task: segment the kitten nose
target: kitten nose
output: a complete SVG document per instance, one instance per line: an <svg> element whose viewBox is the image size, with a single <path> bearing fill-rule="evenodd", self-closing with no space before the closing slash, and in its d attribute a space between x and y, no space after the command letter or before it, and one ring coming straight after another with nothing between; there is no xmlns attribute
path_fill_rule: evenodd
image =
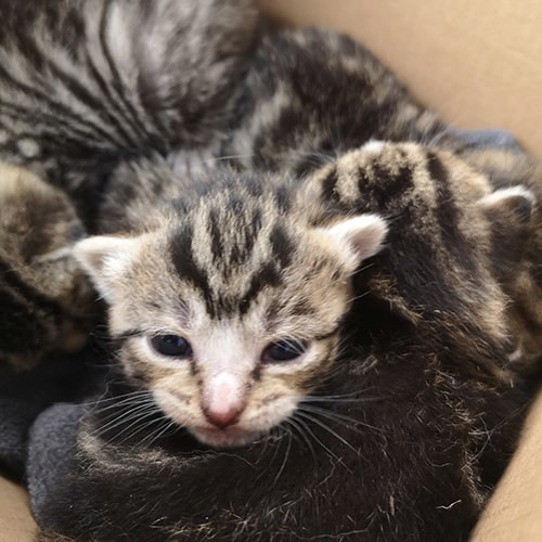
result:
<svg viewBox="0 0 542 542"><path fill-rule="evenodd" d="M219 428L222 429L236 423L242 411L241 409L235 408L220 410L211 410L207 408L204 411L205 416L210 423Z"/></svg>
<svg viewBox="0 0 542 542"><path fill-rule="evenodd" d="M213 377L210 381L206 398L202 407L203 412L208 421L217 427L222 429L236 423L245 408L245 404L241 392L241 387L237 377L229 373L222 372Z"/></svg>

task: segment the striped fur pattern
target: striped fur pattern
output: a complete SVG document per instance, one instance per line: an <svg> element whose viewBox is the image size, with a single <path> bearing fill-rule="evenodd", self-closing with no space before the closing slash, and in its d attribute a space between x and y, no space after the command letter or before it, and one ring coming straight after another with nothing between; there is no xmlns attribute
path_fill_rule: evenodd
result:
<svg viewBox="0 0 542 542"><path fill-rule="evenodd" d="M449 153L417 145L372 142L322 167L302 182L291 182L282 175L253 176L228 170L174 198L138 237L106 236L81 241L76 253L111 306L110 318L125 376L112 386L104 402L89 410L79 434L77 464L42 512L42 520L51 530L83 540L289 541L317 537L341 540L411 541L464 540L512 450L527 393L509 358L515 347L507 332L508 298L502 290L491 258L494 222L508 220L509 241L518 242L531 228L533 194L525 188L495 191L487 179ZM375 216L375 211L387 228L385 241L379 236L369 259L359 258L359 237L329 238L329 233L359 217ZM311 345L296 359L270 364L263 354L268 343L284 337ZM160 357L151 347L155 335L180 334L192 344L192 356ZM239 410L232 424L213 425L205 411L213 408L213 395ZM79 504L66 515L66 506L75 499ZM361 237L366 242L372 230L363 229ZM243 444L233 452L218 449ZM359 259L352 267L349 250Z"/></svg>
<svg viewBox="0 0 542 542"><path fill-rule="evenodd" d="M286 170L301 175L340 155L347 150L358 147L372 139L395 141L410 140L427 144L438 141L439 147L462 148L462 141L450 133L436 115L416 103L399 82L367 49L345 37L318 29L289 30L282 29L264 34L246 78L233 120L230 137L224 146L223 155L230 156L241 167L251 170Z"/></svg>
<svg viewBox="0 0 542 542"><path fill-rule="evenodd" d="M493 223L493 265L497 272L501 285L511 301L509 308L509 333L516 338L516 348L510 359L523 370L535 374L539 372L542 343L542 278L540 271L542 264L542 216L540 212L534 213L530 230L511 243L506 242L510 214L512 210L504 208L502 218ZM520 183L531 191L539 202L542 197L542 167L523 155L516 152L487 149L480 149L470 153L468 160L474 166L484 171L495 188L506 189L516 183Z"/></svg>
<svg viewBox="0 0 542 542"><path fill-rule="evenodd" d="M426 296L443 296L441 289L448 288L446 308L431 316L444 327L452 312L462 322L463 333L486 337L510 349L506 324L506 300L491 266L491 222L502 217L501 207L508 210L506 235L516 249L529 228L533 195L526 189L492 192L489 181L452 156L415 145L371 142L357 151L351 151L304 183L236 174L227 171L191 191L187 188L153 219L154 226L137 237L94 237L80 243L75 252L110 306L110 332L121 341L120 356L127 374L152 392L156 401L168 416L208 444L223 446L244 444L289 418L299 402L326 373L334 359L343 320L356 294L351 285L352 274L366 258L380 251L391 220L390 244L397 250L401 237L413 235L422 249L405 259L399 287L417 287L412 307L385 277L377 281L387 299L396 298L411 321L418 321ZM290 363L266 363L266 348L283 340L304 345L302 356ZM190 355L166 357L152 347L153 337L180 337L190 343ZM480 369L505 384L513 377L493 363L471 368L474 375ZM234 420L222 427L209 413L219 402L224 409L237 412ZM439 280L433 291L425 292L430 272ZM138 200L135 208L157 207ZM515 211L523 205L527 207L525 217ZM461 333L454 324L452 333ZM499 259L507 264L505 253ZM464 372L469 367L461 360Z"/></svg>
<svg viewBox="0 0 542 542"><path fill-rule="evenodd" d="M0 0L0 158L26 166L70 195L84 224L92 233L102 234L79 242L74 253L109 306L120 375L81 425L74 465L40 514L44 540L217 540L262 542L321 538L378 541L464 540L513 449L521 415L528 398L520 371L532 362L539 338L533 297L525 312L523 299L534 293L533 190L507 189L515 181L516 168L469 151L469 145L413 101L395 78L365 50L347 38L316 30L269 30L256 37L258 15L249 0ZM29 285L39 291L47 283L30 275L35 254L63 253L73 263L72 238L52 236L60 242L31 252L30 261L8 273L8 294L26 311ZM51 330L58 323L41 316L40 302L28 305ZM477 172L442 149L452 150L489 176ZM27 210L40 209L39 197L26 195ZM66 207L58 232L74 218ZM13 295L13 276L22 278Z"/></svg>
<svg viewBox="0 0 542 542"><path fill-rule="evenodd" d="M94 306L94 296L90 284L79 269L72 253L73 245L86 234L73 206L65 195L22 168L0 163L0 240L0 373L31 368L49 352L61 350L67 351L79 349L86 340L86 334L96 318L97 310Z"/></svg>
<svg viewBox="0 0 542 542"><path fill-rule="evenodd" d="M96 198L115 165L124 158L158 152L164 155L176 148L212 147L231 114L229 105L249 57L257 25L257 14L249 0L160 0L156 2L121 0L32 0L23 4L15 0L3 0L0 4L0 118L0 155L3 159L32 168L42 176L70 193L85 216L89 214L89 202Z"/></svg>
<svg viewBox="0 0 542 542"><path fill-rule="evenodd" d="M311 228L290 203L295 184L287 182L277 185L277 178L264 179L248 174L238 176L228 170L208 184L204 195L201 184L191 197L188 189L178 196L154 229L136 237L93 237L79 244L75 252L110 306L110 331L122 344L119 356L129 377L152 391L155 399L168 416L194 433L199 439L217 446L234 446L250 441L283 421L323 375L336 354L341 322L351 301L350 276L363 260L379 250L387 229L384 221L370 213L343 222L344 232L336 227ZM158 336L180 336L191 344L192 355L167 358L152 349L152 338ZM266 362L266 348L283 341L304 347L295 363ZM236 421L222 427L216 420L221 409L236 411Z"/></svg>

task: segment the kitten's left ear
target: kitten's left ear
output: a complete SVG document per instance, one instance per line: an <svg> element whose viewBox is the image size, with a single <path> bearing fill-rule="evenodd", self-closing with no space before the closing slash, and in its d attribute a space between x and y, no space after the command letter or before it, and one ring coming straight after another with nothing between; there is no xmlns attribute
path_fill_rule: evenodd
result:
<svg viewBox="0 0 542 542"><path fill-rule="evenodd" d="M317 233L328 241L332 247L336 250L349 271L353 272L358 268L362 261L374 255L381 250L385 238L388 231L386 221L378 215L374 214L364 214L353 217L348 217L340 222L328 227L321 227L317 229Z"/></svg>
<svg viewBox="0 0 542 542"><path fill-rule="evenodd" d="M74 248L74 256L84 270L90 277L98 291L108 303L113 302L115 289L136 253L140 240L136 238L128 238L109 236L96 236L87 238L77 243Z"/></svg>

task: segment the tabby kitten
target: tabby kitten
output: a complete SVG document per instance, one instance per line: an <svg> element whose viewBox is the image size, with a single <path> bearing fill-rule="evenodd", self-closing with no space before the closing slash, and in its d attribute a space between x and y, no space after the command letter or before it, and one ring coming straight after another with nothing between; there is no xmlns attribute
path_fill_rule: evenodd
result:
<svg viewBox="0 0 542 542"><path fill-rule="evenodd" d="M250 0L161 0L157 1L129 0L1 0L0 6L0 158L30 167L42 177L69 193L81 214L90 225L95 204L114 167L124 159L156 152L165 156L174 149L191 150L197 154L216 147L231 116L233 102L238 92L238 83L250 59L259 17Z"/></svg>
<svg viewBox="0 0 542 542"><path fill-rule="evenodd" d="M507 297L501 290L491 260L492 222L507 219L510 245L522 243L531 226L532 193L522 187L493 192L488 180L448 153L416 145L372 142L324 167L304 181L223 171L205 185L196 185L164 205L138 237L100 236L81 241L74 251L110 306L110 322L125 376L111 386L106 399L87 410L77 435L77 453L43 506L36 508L45 541L63 535L76 540L181 540L290 541L317 537L340 540L403 541L464 540L513 448L518 424L527 397L522 379L508 364L513 347L507 333ZM516 254L503 255L503 265L512 265ZM233 453L215 449L244 445Z"/></svg>
<svg viewBox="0 0 542 542"><path fill-rule="evenodd" d="M321 205L314 204L314 196L302 190L298 204L290 208L299 182L227 174L224 181L216 176L203 187L200 181L195 189L184 187L172 206L167 199L161 207L155 198L135 201L136 213L122 205L125 215L141 217L141 209L153 209L152 224L138 237L124 237L134 231L127 230L120 236L92 237L79 243L74 252L110 307L110 333L123 344L118 354L127 375L152 392L153 398L168 416L204 442L216 446L242 446L289 417L335 357L343 318L355 294L349 282L364 260L379 252L387 232L386 218L393 218L406 207L400 196L406 191L410 199L408 180L411 175L417 204L437 207L440 229L450 228L445 221L453 223L472 244L488 244L486 218L477 218L484 206L503 208L511 201L511 216L507 216L507 236L517 250L522 223L514 224L516 205L531 206L531 194L522 187L489 195L488 181L449 157L455 174L447 187L439 177L438 158L428 162L423 150L406 145L393 147L374 142L339 159L340 173L332 165L324 183L326 208L338 201L347 215L335 223L321 225ZM488 257L480 250L470 256L486 286L473 298L466 275L455 283L469 301L469 311L479 319L476 329L504 340L504 300L495 279L479 260ZM360 190L366 200L373 181L385 185L387 207L382 208L382 201L366 202L361 213ZM460 207L480 199L471 213L458 218L451 215L452 202L437 200L446 188ZM360 179L369 186L358 187L355 180L341 187L340 174L347 178L349 163L364 172ZM458 239L442 239L452 251ZM175 185L175 180L162 179L161 186ZM433 240L438 239L439 231L433 226ZM384 211L382 216L371 214L372 210ZM500 254L501 266L506 262L505 254ZM467 234L474 227L477 233Z"/></svg>
<svg viewBox="0 0 542 542"><path fill-rule="evenodd" d="M65 195L22 168L0 163L0 301L0 374L27 369L35 365L48 353L54 351L72 351L78 349L84 344L87 334L97 315L92 289L72 255L72 246L86 234L73 206Z"/></svg>
<svg viewBox="0 0 542 542"><path fill-rule="evenodd" d="M76 245L75 255L88 272L102 296L110 305L110 333L123 344L118 354L127 375L145 389L149 389L160 408L179 425L187 428L200 440L216 447L246 444L290 416L299 401L335 356L341 322L352 296L348 280L360 263L379 251L387 230L384 219L368 213L329 226L311 227L302 214L289 211L293 182L276 186L274 178L262 179L249 174L238 177L226 172L204 188L186 189L166 207L162 216L155 215L153 227L138 237L112 236L92 237ZM150 207L139 201L138 208Z"/></svg>
<svg viewBox="0 0 542 542"><path fill-rule="evenodd" d="M417 105L395 78L367 50L347 38L317 30L270 30L258 33L260 17L251 0L161 0L157 2L117 0L31 1L3 0L0 4L0 158L32 169L42 177L70 194L88 230L97 231L101 228L94 216L104 190L116 182L112 173L123 161L160 156L179 174L198 172L215 159L229 162L239 169L306 172L350 148L356 148L370 139L429 141L438 138L440 145L463 146L432 113Z"/></svg>

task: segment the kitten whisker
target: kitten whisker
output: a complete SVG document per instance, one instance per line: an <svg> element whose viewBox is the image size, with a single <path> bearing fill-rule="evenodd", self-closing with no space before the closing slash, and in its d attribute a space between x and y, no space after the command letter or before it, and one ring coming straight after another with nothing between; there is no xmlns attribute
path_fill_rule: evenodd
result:
<svg viewBox="0 0 542 542"><path fill-rule="evenodd" d="M172 420L170 420L163 429L158 432L153 438L146 437L139 442L149 446L151 446L170 431L170 430L174 429L173 434L177 431L179 427L177 423Z"/></svg>
<svg viewBox="0 0 542 542"><path fill-rule="evenodd" d="M282 463L278 472L274 479L273 484L274 486L277 483L280 476L284 470L285 467L290 454L292 442L292 435L291 431L287 431L288 437L288 442L285 454Z"/></svg>
<svg viewBox="0 0 542 542"><path fill-rule="evenodd" d="M152 419L143 424L139 427L137 427L131 432L125 435L125 437L119 442L122 444L135 437L135 436L143 431L146 431L152 428L148 435L144 436L140 441L139 439L139 444L143 443L150 437L153 442L158 438L151 438L157 435L155 434L161 435L169 429L172 425L172 420L167 420L167 418L159 418L157 419Z"/></svg>
<svg viewBox="0 0 542 542"><path fill-rule="evenodd" d="M122 423L130 421L135 418L138 418L142 415L146 415L150 412L156 413L156 407L152 405L146 404L141 404L127 411L123 411L105 424L99 427L98 432L99 435L106 431L112 430L116 427Z"/></svg>
<svg viewBox="0 0 542 542"><path fill-rule="evenodd" d="M332 429L322 421L315 417L310 415L306 412L300 411L299 415L312 422L318 425L335 437L357 455L360 455L360 451L352 446L348 441Z"/></svg>
<svg viewBox="0 0 542 542"><path fill-rule="evenodd" d="M355 418L334 412L330 410L325 409L312 405L307 405L307 408L300 410L317 415L321 415L338 422L341 422L347 426L353 429L357 429L356 426L360 425L366 428L374 430L382 433L382 429L374 426ZM351 424L353 425L346 425Z"/></svg>
<svg viewBox="0 0 542 542"><path fill-rule="evenodd" d="M302 419L298 417L296 420L313 439L321 446L328 455L328 456L333 458L337 463L341 462L340 458L323 443L315 434L310 428L308 424ZM295 413L299 415L302 413L299 411Z"/></svg>
<svg viewBox="0 0 542 542"><path fill-rule="evenodd" d="M299 421L291 417L288 419L283 422L289 425L298 432L300 436L306 444L311 452L315 464L317 460L316 457L316 453L312 444L309 438L305 434L302 427L295 422Z"/></svg>
<svg viewBox="0 0 542 542"><path fill-rule="evenodd" d="M338 404L343 403L350 403L352 404L368 402L380 401L389 399L390 398L385 396L369 397L362 397L342 398L338 397L336 398L330 397L328 398L324 396L320 397L316 396L314 397L306 397L303 399L303 403L334 403Z"/></svg>
<svg viewBox="0 0 542 542"><path fill-rule="evenodd" d="M248 153L246 154L241 154L225 155L211 158L203 162L204 164L208 164L221 161L230 160L238 158L251 158L255 156L255 153Z"/></svg>
<svg viewBox="0 0 542 542"><path fill-rule="evenodd" d="M332 399L347 399L360 400L385 399L389 399L389 396L371 397L360 397L360 395L375 389L375 386L369 386L371 387L364 388L350 392L345 393L341 393L329 395L307 395L303 400L304 403L306 399L313 401Z"/></svg>
<svg viewBox="0 0 542 542"><path fill-rule="evenodd" d="M116 404L120 404L124 401L128 399L136 399L139 397L151 397L151 392L148 390L139 390L115 396L109 397L104 396L98 399L93 401L89 401L85 402L85 405L97 405L105 403L109 403L113 402Z"/></svg>
<svg viewBox="0 0 542 542"><path fill-rule="evenodd" d="M120 436L124 434L132 428L137 426L141 422L157 414L157 412L154 408L153 410L147 411L135 417L136 419L126 427L122 429L119 433L115 434L114 439L117 440ZM132 431L132 433L128 433L123 440L119 442L124 442L133 436L133 434L137 434ZM159 421L155 419L147 423L144 427L140 428L140 430L145 428L147 425L151 425ZM124 420L127 424L130 420Z"/></svg>

